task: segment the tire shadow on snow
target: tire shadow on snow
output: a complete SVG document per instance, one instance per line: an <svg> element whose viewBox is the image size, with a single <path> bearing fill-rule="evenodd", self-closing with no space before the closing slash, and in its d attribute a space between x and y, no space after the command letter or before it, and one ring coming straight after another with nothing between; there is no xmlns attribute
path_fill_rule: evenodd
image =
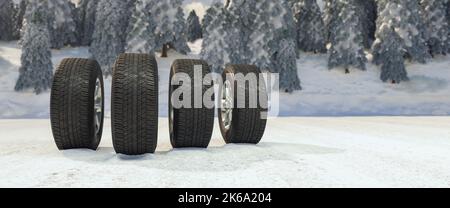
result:
<svg viewBox="0 0 450 208"><path fill-rule="evenodd" d="M345 152L344 150L304 144L278 143L274 143L269 142L257 145L233 144L211 147L207 149L195 148L173 149L166 151L158 151L154 154L148 154L137 156L128 156L119 154L115 154L114 149L110 147L101 147L97 152L85 150L76 150L64 151L64 156L68 159L90 163L101 163L105 165L120 165L137 166L141 168L156 169L175 171L202 172L205 171L233 171L243 169L247 169L253 165L267 162L282 161L288 161L297 163L302 160L302 155L312 155L339 154Z"/></svg>

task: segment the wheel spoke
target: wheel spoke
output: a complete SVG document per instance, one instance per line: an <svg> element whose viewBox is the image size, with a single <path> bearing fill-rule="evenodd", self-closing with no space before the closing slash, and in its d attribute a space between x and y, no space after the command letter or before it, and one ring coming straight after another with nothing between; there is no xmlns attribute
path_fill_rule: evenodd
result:
<svg viewBox="0 0 450 208"><path fill-rule="evenodd" d="M101 85L100 80L97 80L96 83L95 87L94 102L94 109L95 117L94 119L96 131L97 134L100 130L100 128L103 112L103 94Z"/></svg>

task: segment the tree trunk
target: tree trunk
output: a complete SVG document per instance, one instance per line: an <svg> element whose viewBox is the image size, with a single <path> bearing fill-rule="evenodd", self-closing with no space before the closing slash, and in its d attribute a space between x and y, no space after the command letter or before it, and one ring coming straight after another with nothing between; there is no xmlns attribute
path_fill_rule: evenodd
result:
<svg viewBox="0 0 450 208"><path fill-rule="evenodd" d="M164 58L168 57L168 53L167 55L168 49L168 44L163 44L162 52L161 57Z"/></svg>

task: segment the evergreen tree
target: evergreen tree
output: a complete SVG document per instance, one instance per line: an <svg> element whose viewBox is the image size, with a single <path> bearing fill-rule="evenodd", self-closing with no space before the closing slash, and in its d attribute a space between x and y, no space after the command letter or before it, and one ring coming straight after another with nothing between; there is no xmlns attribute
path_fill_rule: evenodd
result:
<svg viewBox="0 0 450 208"><path fill-rule="evenodd" d="M71 3L69 0L47 0L48 4L49 18L48 16L49 25L50 39L52 48L59 49L65 46L64 45L72 43L76 41L76 23L72 15L73 15Z"/></svg>
<svg viewBox="0 0 450 208"><path fill-rule="evenodd" d="M449 30L450 31L450 0L446 0L448 1L447 4L447 23L449 27L448 31ZM450 45L450 32L449 33L447 40L448 41L447 44ZM449 46L448 53L450 53L450 48Z"/></svg>
<svg viewBox="0 0 450 208"><path fill-rule="evenodd" d="M376 39L372 47L373 55L374 57L373 62L378 65L382 65L382 72L381 77L382 81L390 81L394 83L399 83L408 79L404 63L404 58L406 51L405 40L401 36L402 34L398 27L400 19L398 18L398 14L402 12L405 8L400 4L401 0L383 0L378 2L378 15L377 24Z"/></svg>
<svg viewBox="0 0 450 208"><path fill-rule="evenodd" d="M19 4L16 18L16 35L17 39L20 39L21 34L21 30L23 27L24 20L26 11L27 5L28 0L21 0Z"/></svg>
<svg viewBox="0 0 450 208"><path fill-rule="evenodd" d="M323 17L326 30L327 43L328 41L329 43L332 36L333 36L331 28L337 27L336 26L336 22L334 18L334 17L338 16L337 1L338 0L323 0L325 5Z"/></svg>
<svg viewBox="0 0 450 208"><path fill-rule="evenodd" d="M73 6L69 0L45 0L40 3L46 6L46 14L48 29L50 34L50 38L51 48L59 49L70 43L76 42L76 23L73 17ZM27 8L25 15L25 19L30 19L33 13ZM40 0L29 0L31 4L35 1L42 1Z"/></svg>
<svg viewBox="0 0 450 208"><path fill-rule="evenodd" d="M381 68L381 80L385 82L391 81L393 83L399 83L402 81L407 81L408 79L407 74L404 63L404 51L401 44L401 39L398 35L393 28L387 25L382 25L377 34L378 40L380 41L379 48L380 53L384 61Z"/></svg>
<svg viewBox="0 0 450 208"><path fill-rule="evenodd" d="M260 50L252 48L257 45L251 42L253 33L255 32L256 24L257 24L256 19L258 14L254 10L258 9L253 0L249 1L237 0L230 0L225 4L224 25L226 34L223 38L226 44L225 49L229 55L229 63L236 64L246 64L250 63L260 65L254 62L256 60L251 60L254 56L255 50ZM265 65L268 66L270 62L269 63L270 56L266 55L266 61Z"/></svg>
<svg viewBox="0 0 450 208"><path fill-rule="evenodd" d="M279 73L280 89L286 92L292 92L296 90L301 90L300 81L298 77L297 70L297 65L296 61L297 55L296 51L295 42L293 39L281 39L279 43L278 51L272 55L272 69L280 69Z"/></svg>
<svg viewBox="0 0 450 208"><path fill-rule="evenodd" d="M356 2L358 0L340 0L337 5L337 16L334 17L335 25L331 29L331 46L329 53L329 68L332 69L338 67L344 67L347 73L349 73L349 68L354 67L362 70L366 70L366 64L367 60L365 56L364 49L362 27L359 16L356 12L357 7Z"/></svg>
<svg viewBox="0 0 450 208"><path fill-rule="evenodd" d="M411 60L416 61L420 63L426 63L427 59L431 58L427 45L428 34L425 25L424 21L420 14L420 9L419 0L404 0L400 2L403 9L399 10L399 16L403 18L399 22L398 28L400 37L404 40L405 46L406 44L407 55Z"/></svg>
<svg viewBox="0 0 450 208"><path fill-rule="evenodd" d="M25 28L24 35L22 38L22 47L21 66L19 70L20 74L17 82L15 88L16 91L24 90L32 87L37 95L50 88L53 74L53 67L51 59L50 42L47 24L46 8L38 4L33 4L33 8L30 8L33 12ZM42 0L35 0L40 1Z"/></svg>
<svg viewBox="0 0 450 208"><path fill-rule="evenodd" d="M153 14L156 14L156 17L158 23L157 30L160 35L159 43L158 45L163 47L162 53L162 57L166 57L165 51L169 46L173 48L177 51L183 54L186 54L191 51L187 44L186 33L186 29L184 13L182 7L182 0L167 0L164 2L160 2L154 10ZM158 14L156 12L168 7L172 9L170 9L164 13ZM172 16L174 11L175 13L175 17Z"/></svg>
<svg viewBox="0 0 450 208"><path fill-rule="evenodd" d="M70 9L72 14L71 15L75 24L75 29L72 34L69 35L70 38L68 40L66 44L70 44L72 46L80 46L81 44L82 35L81 24L82 20L80 15L80 11L73 2L69 2Z"/></svg>
<svg viewBox="0 0 450 208"><path fill-rule="evenodd" d="M10 41L15 39L15 31L16 25L15 23L16 11L14 3L12 0L1 0L0 3L0 40Z"/></svg>
<svg viewBox="0 0 450 208"><path fill-rule="evenodd" d="M377 8L375 0L357 0L356 3L357 7L356 11L361 21L363 29L362 31L364 40L364 45L366 48L370 48L375 38L376 25L377 13Z"/></svg>
<svg viewBox="0 0 450 208"><path fill-rule="evenodd" d="M132 51L142 51L153 52L162 47L162 57L167 57L167 51L170 46L182 54L187 54L190 50L187 44L185 22L182 6L182 0L138 0L136 8L130 22L129 31L131 31L127 38L127 50ZM142 41L140 45L137 46L133 44L138 42ZM155 30L148 30L152 28Z"/></svg>
<svg viewBox="0 0 450 208"><path fill-rule="evenodd" d="M200 23L199 18L196 13L195 10L192 10L189 15L187 19L187 24L186 22L187 28L187 40L191 42L195 41L201 38L202 38L202 29Z"/></svg>
<svg viewBox="0 0 450 208"><path fill-rule="evenodd" d="M301 90L300 81L298 77L296 61L297 54L295 50L296 44L295 39L296 35L295 28L295 24L292 12L287 1L280 1L264 0L251 3L255 5L254 24L249 40L249 48L252 53L250 63L255 64L261 68L266 69L272 72L279 73L280 79L280 90L287 92L292 92L296 90ZM253 19L251 15L249 19Z"/></svg>
<svg viewBox="0 0 450 208"><path fill-rule="evenodd" d="M301 0L293 4L294 12L294 16L296 21L297 41L297 45L299 49L307 52L324 53L327 51L326 46L326 33L324 23L322 18L322 14L316 0Z"/></svg>
<svg viewBox="0 0 450 208"><path fill-rule="evenodd" d="M423 18L425 23L428 36L428 44L431 54L435 55L437 54L441 54L445 55L450 50L449 39L448 41L449 33L449 27L447 19L446 21L447 4L448 0L421 0L421 8L422 6L421 14Z"/></svg>
<svg viewBox="0 0 450 208"><path fill-rule="evenodd" d="M157 35L151 35L156 29L157 23L150 13L151 7L150 1L142 0L138 0L136 4L136 9L131 18L130 26L127 38L127 43L126 50L131 52L148 53L153 53L156 51L157 39Z"/></svg>
<svg viewBox="0 0 450 208"><path fill-rule="evenodd" d="M124 25L125 29L124 30L128 32L131 26L131 19L133 15L134 14L136 9L136 5L138 0L123 0L126 1L126 7L125 20L124 19L125 23ZM126 46L126 42L124 43ZM126 41L126 37L125 40Z"/></svg>
<svg viewBox="0 0 450 208"><path fill-rule="evenodd" d="M117 56L121 53L125 52L126 25L127 25L126 19L128 14L127 10L128 6L126 1L108 0L100 0L97 7L95 29L92 38L92 43L89 51L90 51L94 59L98 61L106 77L112 74L112 68Z"/></svg>
<svg viewBox="0 0 450 208"><path fill-rule="evenodd" d="M212 70L216 72L221 72L226 64L232 63L230 59L230 50L226 40L228 31L233 28L228 27L226 18L228 14L221 3L215 3L207 10L202 22L203 28L203 37L202 50L200 55L202 59L207 60L210 65L211 63Z"/></svg>
<svg viewBox="0 0 450 208"><path fill-rule="evenodd" d="M81 44L87 46L91 44L92 40L92 36L95 28L95 24L97 5L99 1L97 0L81 0L79 6L79 13L81 20L80 32L81 34Z"/></svg>
<svg viewBox="0 0 450 208"><path fill-rule="evenodd" d="M224 68L224 64L239 64L244 63L257 65L259 68L280 74L280 89L289 92L301 89L297 71L296 59L295 24L292 11L287 1L257 0L230 0L226 2L224 10L216 6L209 10L204 20L204 41L201 56L212 65L215 70Z"/></svg>

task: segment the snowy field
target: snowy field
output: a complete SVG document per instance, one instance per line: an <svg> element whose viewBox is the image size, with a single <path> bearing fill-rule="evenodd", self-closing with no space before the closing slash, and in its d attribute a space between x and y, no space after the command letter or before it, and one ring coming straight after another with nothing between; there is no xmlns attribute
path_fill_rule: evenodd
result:
<svg viewBox="0 0 450 208"><path fill-rule="evenodd" d="M158 150L156 154L137 157L129 157L115 154L111 142L110 120L106 121L103 140L97 152L86 150L73 150L61 152L57 150L53 141L48 120L0 120L0 187L445 187L450 188L450 117L420 117L324 118L278 118L269 121L267 131L262 143L256 146L250 145L224 145L216 126L210 149L193 149L173 150L170 146L167 119L160 119Z"/></svg>
<svg viewBox="0 0 450 208"><path fill-rule="evenodd" d="M299 74L304 90L289 94L281 94L280 107L280 116L387 116L392 115L415 116L450 116L450 56L438 56L425 65L409 63L407 67L411 81L396 85L382 83L379 78L380 70L372 64L368 64L368 71L364 72L354 70L348 75L342 70L327 70L327 55L302 54L298 62ZM13 88L18 77L18 69L20 65L20 49L15 42L0 42L0 119L35 118L49 118L49 92L36 96L32 92L18 93L14 92ZM181 58L197 58L201 48L201 40L189 44L192 50L190 55L184 56L172 51L169 58L158 58L160 81L160 116L167 116L167 100L168 92L169 70L174 59ZM60 50L53 50L53 61L55 68L64 57L78 57L85 58L90 56L86 47L80 48L67 48ZM106 82L106 106L107 116L109 116L110 78Z"/></svg>

